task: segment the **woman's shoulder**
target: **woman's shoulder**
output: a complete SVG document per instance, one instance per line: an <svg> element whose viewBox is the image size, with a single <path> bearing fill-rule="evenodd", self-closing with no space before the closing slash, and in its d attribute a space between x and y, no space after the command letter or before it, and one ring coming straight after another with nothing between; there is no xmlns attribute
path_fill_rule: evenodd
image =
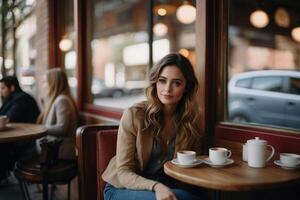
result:
<svg viewBox="0 0 300 200"><path fill-rule="evenodd" d="M145 101L141 102L140 102L133 105L124 110L124 111L123 115L127 116L129 115L136 119L144 118L145 113L147 106L147 102Z"/></svg>
<svg viewBox="0 0 300 200"><path fill-rule="evenodd" d="M69 103L72 104L71 99L68 95L62 94L58 95L55 99L54 104L66 103L69 104Z"/></svg>
<svg viewBox="0 0 300 200"><path fill-rule="evenodd" d="M57 96L56 99L69 99L71 98L67 95L65 94L61 94Z"/></svg>
<svg viewBox="0 0 300 200"><path fill-rule="evenodd" d="M147 106L147 101L141 101L143 102L136 103L128 108L128 110L135 111L136 112L141 111L145 111Z"/></svg>
<svg viewBox="0 0 300 200"><path fill-rule="evenodd" d="M145 101L141 101L143 102L136 103L131 106L124 111L130 112L134 114L145 113L147 106L147 102Z"/></svg>
<svg viewBox="0 0 300 200"><path fill-rule="evenodd" d="M121 125L131 127L129 128L134 128L136 133L140 131L137 130L142 130L144 126L145 114L145 113L147 106L147 102L139 102L141 103L137 103L124 110L123 117L122 115L121 121Z"/></svg>

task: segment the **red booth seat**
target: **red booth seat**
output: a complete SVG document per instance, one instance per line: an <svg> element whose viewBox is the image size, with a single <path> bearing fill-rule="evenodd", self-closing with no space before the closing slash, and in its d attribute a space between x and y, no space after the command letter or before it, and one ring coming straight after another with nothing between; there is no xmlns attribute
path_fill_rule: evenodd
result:
<svg viewBox="0 0 300 200"><path fill-rule="evenodd" d="M102 174L109 162L111 158L115 155L116 151L116 145L117 137L118 125L105 125L102 124L98 125L90 125L82 126L77 129L76 144L78 151L79 182L79 200L103 200L103 192L105 184L101 177Z"/></svg>

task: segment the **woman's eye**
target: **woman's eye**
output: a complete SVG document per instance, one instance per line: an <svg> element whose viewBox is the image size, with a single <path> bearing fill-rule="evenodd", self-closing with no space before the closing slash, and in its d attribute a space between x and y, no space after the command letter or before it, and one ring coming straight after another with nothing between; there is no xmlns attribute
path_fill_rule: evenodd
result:
<svg viewBox="0 0 300 200"><path fill-rule="evenodd" d="M180 86L181 84L181 82L177 81L175 83L176 86Z"/></svg>
<svg viewBox="0 0 300 200"><path fill-rule="evenodd" d="M161 83L166 83L166 80L164 79L159 79L158 81Z"/></svg>

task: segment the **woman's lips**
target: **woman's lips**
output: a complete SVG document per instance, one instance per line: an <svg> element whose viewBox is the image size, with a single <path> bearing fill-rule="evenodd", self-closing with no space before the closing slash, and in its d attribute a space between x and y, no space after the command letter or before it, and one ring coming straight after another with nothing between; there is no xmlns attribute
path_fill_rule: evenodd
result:
<svg viewBox="0 0 300 200"><path fill-rule="evenodd" d="M162 94L163 98L169 99L173 97L172 95L163 95Z"/></svg>

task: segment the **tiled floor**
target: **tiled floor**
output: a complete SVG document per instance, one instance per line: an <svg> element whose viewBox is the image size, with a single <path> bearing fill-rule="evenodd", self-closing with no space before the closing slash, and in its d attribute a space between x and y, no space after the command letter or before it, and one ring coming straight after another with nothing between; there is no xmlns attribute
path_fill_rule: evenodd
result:
<svg viewBox="0 0 300 200"><path fill-rule="evenodd" d="M23 200L22 193L17 181L12 174L8 179L7 181L2 181L0 185L0 200ZM34 184L29 184L28 188L30 193L30 196L32 200L42 200L42 195L41 186ZM57 188L55 191L54 196L54 200L63 200L67 199L67 188L66 184L61 186L57 186ZM77 178L72 181L71 186L71 198L72 200L76 200L78 199ZM50 192L50 187L49 190Z"/></svg>

